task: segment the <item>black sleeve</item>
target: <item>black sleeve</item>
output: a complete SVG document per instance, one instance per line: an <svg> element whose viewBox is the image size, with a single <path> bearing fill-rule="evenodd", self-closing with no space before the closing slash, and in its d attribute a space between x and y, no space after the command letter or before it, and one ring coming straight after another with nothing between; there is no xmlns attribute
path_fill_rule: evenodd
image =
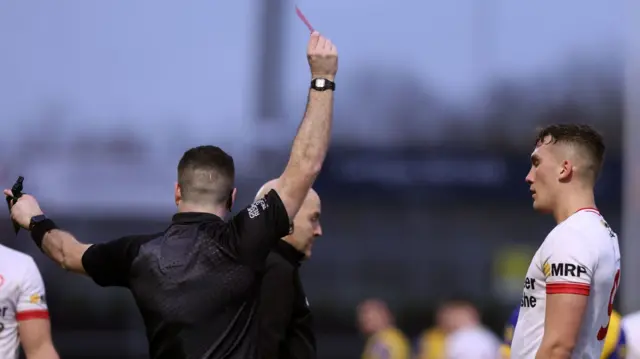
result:
<svg viewBox="0 0 640 359"><path fill-rule="evenodd" d="M291 227L287 212L278 194L275 190L271 190L265 197L256 201L233 217L230 222L231 230L231 237L228 244L240 259L243 262L253 266L262 266L267 256L277 241L289 234Z"/></svg>
<svg viewBox="0 0 640 359"><path fill-rule="evenodd" d="M293 269L284 264L278 263L269 263L263 276L258 311L258 318L260 325L259 330L259 348L262 359L279 359L286 354L279 352L281 345L286 338L288 328L291 321L294 298Z"/></svg>
<svg viewBox="0 0 640 359"><path fill-rule="evenodd" d="M101 286L117 286L128 287L129 283L129 270L132 262L136 254L136 247L137 241L135 236L129 236L108 242L93 245L86 250L82 257L82 264L84 269L88 276L92 278L94 282Z"/></svg>

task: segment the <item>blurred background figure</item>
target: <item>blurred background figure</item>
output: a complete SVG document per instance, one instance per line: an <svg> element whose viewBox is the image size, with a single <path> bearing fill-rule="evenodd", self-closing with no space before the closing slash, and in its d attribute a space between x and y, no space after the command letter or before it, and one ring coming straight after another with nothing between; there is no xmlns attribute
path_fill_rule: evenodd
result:
<svg viewBox="0 0 640 359"><path fill-rule="evenodd" d="M622 323L624 330L626 338L626 359L640 359L640 311L639 311L628 314L630 315L623 317Z"/></svg>
<svg viewBox="0 0 640 359"><path fill-rule="evenodd" d="M362 355L362 359L410 359L410 344L404 333L394 325L394 317L386 303L379 299L367 299L358 305L357 310L358 325L362 334L367 338L364 350Z"/></svg>
<svg viewBox="0 0 640 359"><path fill-rule="evenodd" d="M493 332L482 324L479 311L471 301L464 299L455 299L444 302L439 308L436 315L436 324L433 328L427 329L421 337L418 346L417 359L472 359L477 358L482 359L488 356L494 359L499 348L499 340Z"/></svg>
<svg viewBox="0 0 640 359"><path fill-rule="evenodd" d="M500 359L510 359L511 355L510 349L513 338L514 331L516 326L520 307L518 306L511 314L504 328L503 335L503 341L500 347Z"/></svg>
<svg viewBox="0 0 640 359"><path fill-rule="evenodd" d="M471 302L465 301L457 301L449 304L447 310L448 322L446 325L448 335L445 342L446 359L484 359L495 358L499 348L499 341L496 335L487 328L481 322L480 315L477 309Z"/></svg>
<svg viewBox="0 0 640 359"><path fill-rule="evenodd" d="M609 329L606 336L602 354L601 355L601 359L623 359L628 358L627 343L627 337L626 332L622 323L622 317L619 312L614 310L611 315L609 323Z"/></svg>
<svg viewBox="0 0 640 359"><path fill-rule="evenodd" d="M446 359L446 348L445 348L447 336L455 326L453 322L451 314L456 311L451 311L450 301L445 301L436 309L435 320L435 325L423 332L419 338L416 353L416 359Z"/></svg>

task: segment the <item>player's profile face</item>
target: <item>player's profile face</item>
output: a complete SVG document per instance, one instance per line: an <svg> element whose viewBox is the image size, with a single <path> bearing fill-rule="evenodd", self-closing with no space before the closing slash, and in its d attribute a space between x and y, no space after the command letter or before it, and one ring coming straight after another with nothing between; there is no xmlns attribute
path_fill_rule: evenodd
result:
<svg viewBox="0 0 640 359"><path fill-rule="evenodd" d="M551 152L552 145L546 143L542 143L537 145L530 157L531 163L530 170L526 177L526 181L529 185L529 188L532 196L534 209L542 212L546 212L550 211L553 204L554 192L553 188L555 168L555 157Z"/></svg>

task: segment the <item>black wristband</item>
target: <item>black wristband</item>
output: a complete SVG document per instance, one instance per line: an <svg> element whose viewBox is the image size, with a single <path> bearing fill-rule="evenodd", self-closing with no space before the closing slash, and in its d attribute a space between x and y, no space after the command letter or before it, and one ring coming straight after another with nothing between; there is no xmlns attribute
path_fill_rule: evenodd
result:
<svg viewBox="0 0 640 359"><path fill-rule="evenodd" d="M34 224L30 229L31 233L31 237L38 247L38 248L42 249L42 242L45 234L50 231L54 229L58 229L57 225L51 220L47 218L39 222Z"/></svg>

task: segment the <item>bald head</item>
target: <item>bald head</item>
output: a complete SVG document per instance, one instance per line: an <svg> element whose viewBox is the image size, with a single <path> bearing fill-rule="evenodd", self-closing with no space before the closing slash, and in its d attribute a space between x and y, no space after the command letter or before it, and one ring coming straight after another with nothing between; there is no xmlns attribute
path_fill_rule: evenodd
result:
<svg viewBox="0 0 640 359"><path fill-rule="evenodd" d="M293 232L283 239L301 252L305 254L307 258L311 256L311 249L316 238L322 235L322 228L320 224L321 204L318 194L312 189L310 189L299 211L293 220ZM273 189L278 189L278 179L273 179L264 184L259 190L256 196L256 200L264 197Z"/></svg>

